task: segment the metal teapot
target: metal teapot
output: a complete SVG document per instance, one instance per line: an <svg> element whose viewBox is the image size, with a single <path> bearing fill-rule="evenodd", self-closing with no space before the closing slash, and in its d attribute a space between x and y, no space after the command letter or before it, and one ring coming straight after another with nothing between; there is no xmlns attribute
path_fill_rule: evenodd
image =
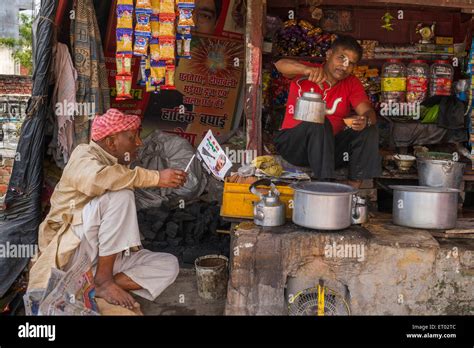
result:
<svg viewBox="0 0 474 348"><path fill-rule="evenodd" d="M297 100L293 118L296 120L311 122L322 124L324 124L325 116L334 114L336 110L338 105L342 100L342 98L337 98L334 103L331 109L326 109L326 103L323 99L321 94L314 92L314 88L311 88L310 92L305 92L301 97L301 87L299 82L308 78L305 77L298 80L297 84L299 87L299 97Z"/></svg>
<svg viewBox="0 0 474 348"><path fill-rule="evenodd" d="M254 203L254 222L256 225L269 227L276 226L282 226L285 222L285 205L280 201L279 196L280 194L275 185L268 179L261 179L252 184L249 189L251 193L257 195L260 199L260 201ZM256 187L260 185L267 185L271 187L267 194L262 194Z"/></svg>

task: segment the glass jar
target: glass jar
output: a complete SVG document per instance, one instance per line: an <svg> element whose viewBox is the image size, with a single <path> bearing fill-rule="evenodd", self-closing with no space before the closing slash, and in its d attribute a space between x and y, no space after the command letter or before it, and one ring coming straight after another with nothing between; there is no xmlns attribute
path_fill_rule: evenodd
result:
<svg viewBox="0 0 474 348"><path fill-rule="evenodd" d="M410 62L407 68L407 88L406 101L410 103L422 102L426 99L428 92L428 84L430 73L430 69L426 61L420 60L414 60Z"/></svg>
<svg viewBox="0 0 474 348"><path fill-rule="evenodd" d="M454 69L450 63L446 60L439 60L434 62L430 69L430 96L447 96L451 95L454 72Z"/></svg>
<svg viewBox="0 0 474 348"><path fill-rule="evenodd" d="M398 103L405 102L406 96L406 83L407 71L405 65L398 59L390 59L382 66L381 84L382 94L382 102L388 103L390 102L394 103Z"/></svg>

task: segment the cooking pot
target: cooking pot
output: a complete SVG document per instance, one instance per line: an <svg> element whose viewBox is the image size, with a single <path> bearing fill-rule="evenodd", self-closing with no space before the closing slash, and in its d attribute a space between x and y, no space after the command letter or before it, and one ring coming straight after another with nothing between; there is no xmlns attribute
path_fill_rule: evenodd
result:
<svg viewBox="0 0 474 348"><path fill-rule="evenodd" d="M417 163L419 178L419 184L422 186L439 187L460 189L462 181L465 164L459 162L448 160L443 160L424 158L418 158Z"/></svg>
<svg viewBox="0 0 474 348"><path fill-rule="evenodd" d="M424 186L411 186L395 185L390 187L393 191L393 210L392 215L393 223L397 225L416 228L433 229L451 229L455 227L457 218L458 201L458 197L460 190L449 188L436 188Z"/></svg>
<svg viewBox="0 0 474 348"><path fill-rule="evenodd" d="M356 200L354 200L354 196L357 190L350 186L342 184L325 182L301 182L290 186L294 189L293 216L293 222L298 225L309 228L321 230L337 230L344 229L350 226L353 218L354 211Z"/></svg>

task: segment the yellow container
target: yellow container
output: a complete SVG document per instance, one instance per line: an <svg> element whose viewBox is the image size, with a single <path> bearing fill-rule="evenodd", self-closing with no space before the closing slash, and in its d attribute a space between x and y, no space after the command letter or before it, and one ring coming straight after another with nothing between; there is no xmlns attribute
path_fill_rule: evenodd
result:
<svg viewBox="0 0 474 348"><path fill-rule="evenodd" d="M250 184L246 184L230 183L226 181L224 184L223 200L220 213L221 216L231 218L244 218L253 219L253 202L259 201L259 197L249 192ZM293 199L294 194L294 190L287 186L276 186L276 187L280 193L280 200L285 204L286 218L291 220L292 214L292 210L290 207L290 203ZM258 186L261 188L263 193L268 191L262 188L265 186Z"/></svg>

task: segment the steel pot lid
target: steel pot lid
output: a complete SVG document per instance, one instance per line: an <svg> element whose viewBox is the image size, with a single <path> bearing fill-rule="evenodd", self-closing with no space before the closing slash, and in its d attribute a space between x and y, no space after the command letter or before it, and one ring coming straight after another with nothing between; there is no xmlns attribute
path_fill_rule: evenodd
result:
<svg viewBox="0 0 474 348"><path fill-rule="evenodd" d="M448 188L439 187L439 188L436 187L420 186L398 185L391 185L388 187L396 191L415 192L437 193L458 193L462 192L458 189Z"/></svg>
<svg viewBox="0 0 474 348"><path fill-rule="evenodd" d="M351 186L343 184L326 182L301 182L289 186L295 190L302 193L306 193L314 195L335 196L341 196L353 194L357 193L357 189L355 189Z"/></svg>

